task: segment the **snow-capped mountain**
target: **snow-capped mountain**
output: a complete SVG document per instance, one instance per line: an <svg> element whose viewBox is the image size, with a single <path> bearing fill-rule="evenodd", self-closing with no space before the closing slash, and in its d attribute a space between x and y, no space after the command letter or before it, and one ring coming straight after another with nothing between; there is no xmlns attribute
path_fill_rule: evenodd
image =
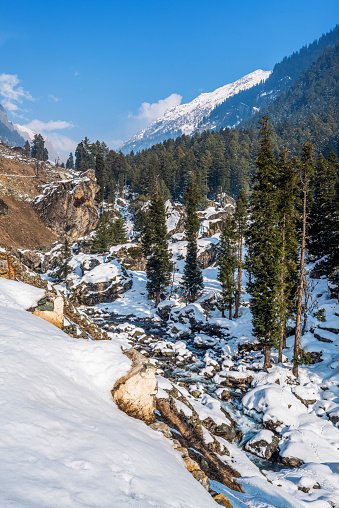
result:
<svg viewBox="0 0 339 508"><path fill-rule="evenodd" d="M8 119L7 113L3 106L0 103L0 140L7 144L14 146L22 146L24 142L23 137L18 132L16 128Z"/></svg>
<svg viewBox="0 0 339 508"><path fill-rule="evenodd" d="M259 69L247 75L232 83L227 84L211 92L201 94L190 102L173 107L166 111L163 116L155 120L147 127L139 132L123 145L122 152L128 152L132 150L138 151L148 147L171 137L176 137L182 134L190 135L199 129L201 123L213 110L213 109L226 100L242 91L246 90L266 80L272 72Z"/></svg>

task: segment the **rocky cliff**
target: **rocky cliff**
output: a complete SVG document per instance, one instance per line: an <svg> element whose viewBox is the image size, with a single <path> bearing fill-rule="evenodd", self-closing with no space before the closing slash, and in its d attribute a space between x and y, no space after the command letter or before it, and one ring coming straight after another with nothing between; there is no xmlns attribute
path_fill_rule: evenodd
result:
<svg viewBox="0 0 339 508"><path fill-rule="evenodd" d="M46 225L55 229L61 235L66 234L69 240L73 241L89 233L95 227L98 220L97 209L95 203L95 197L99 189L96 180L94 170L88 170L75 178L54 182L43 189L43 193L34 200L32 204L34 208L42 220Z"/></svg>

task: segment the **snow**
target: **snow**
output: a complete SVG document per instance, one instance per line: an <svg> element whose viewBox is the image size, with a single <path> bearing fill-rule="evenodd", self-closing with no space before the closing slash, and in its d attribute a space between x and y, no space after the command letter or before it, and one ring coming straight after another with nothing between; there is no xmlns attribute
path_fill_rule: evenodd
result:
<svg viewBox="0 0 339 508"><path fill-rule="evenodd" d="M81 280L85 283L94 283L92 284L103 282L108 282L112 280L116 279L120 276L121 270L120 266L117 262L113 260L112 262L108 263L104 263L100 264L85 274Z"/></svg>
<svg viewBox="0 0 339 508"><path fill-rule="evenodd" d="M108 508L157 506L164 508L205 508L216 505L207 492L186 470L181 458L161 434L153 431L143 423L127 416L114 405L110 392L115 381L128 370L130 362L121 352L121 341L114 335L112 341L95 342L72 339L50 324L22 310L22 295L6 288L7 284L1 281L2 297L0 303L0 347L5 360L1 368L0 397L2 409L0 413L0 432L1 475L0 506L36 508L38 507L65 508L89 507ZM33 288L11 282L12 286L24 290L25 298L24 304L32 303L32 294L36 300L37 293Z"/></svg>
<svg viewBox="0 0 339 508"><path fill-rule="evenodd" d="M0 306L12 309L28 309L37 305L38 301L45 296L45 290L43 289L33 287L18 281L9 280L4 278L0 278Z"/></svg>
<svg viewBox="0 0 339 508"><path fill-rule="evenodd" d="M168 110L160 117L155 120L147 127L135 135L122 146L123 151L138 150L142 147L150 146L160 139L163 140L169 137L182 134L190 135L194 133L203 119L209 115L214 108L229 98L244 90L248 89L267 79L270 75L272 71L265 71L260 69L244 76L235 82L224 85L211 92L201 94L190 102L173 107Z"/></svg>

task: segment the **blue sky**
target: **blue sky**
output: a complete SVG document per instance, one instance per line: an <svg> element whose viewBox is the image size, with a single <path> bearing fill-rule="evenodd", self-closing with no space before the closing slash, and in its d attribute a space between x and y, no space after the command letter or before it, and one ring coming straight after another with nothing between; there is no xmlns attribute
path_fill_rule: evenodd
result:
<svg viewBox="0 0 339 508"><path fill-rule="evenodd" d="M203 91L210 91L258 68L270 70L275 63L335 26L339 19L339 0L180 0L163 1L145 0L95 0L43 0L1 0L0 33L0 100L10 111L10 118L17 123L26 124L51 136L66 150L86 135L91 139L104 140L113 147L149 123L164 107L178 103L181 95L183 103L190 100Z"/></svg>

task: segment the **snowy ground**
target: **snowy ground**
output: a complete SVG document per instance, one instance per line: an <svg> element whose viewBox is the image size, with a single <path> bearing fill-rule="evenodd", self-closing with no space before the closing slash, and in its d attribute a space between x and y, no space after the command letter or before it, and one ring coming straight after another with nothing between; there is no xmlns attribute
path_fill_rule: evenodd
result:
<svg viewBox="0 0 339 508"><path fill-rule="evenodd" d="M4 360L0 369L0 427L0 452L1 456L0 507L99 507L146 507L205 508L216 505L207 492L186 470L181 458L161 434L153 431L144 424L125 415L113 404L110 393L115 380L127 371L130 362L121 353L119 339L100 343L72 339L48 323L22 309L35 303L39 296L36 290L19 283L0 279L0 347Z"/></svg>

